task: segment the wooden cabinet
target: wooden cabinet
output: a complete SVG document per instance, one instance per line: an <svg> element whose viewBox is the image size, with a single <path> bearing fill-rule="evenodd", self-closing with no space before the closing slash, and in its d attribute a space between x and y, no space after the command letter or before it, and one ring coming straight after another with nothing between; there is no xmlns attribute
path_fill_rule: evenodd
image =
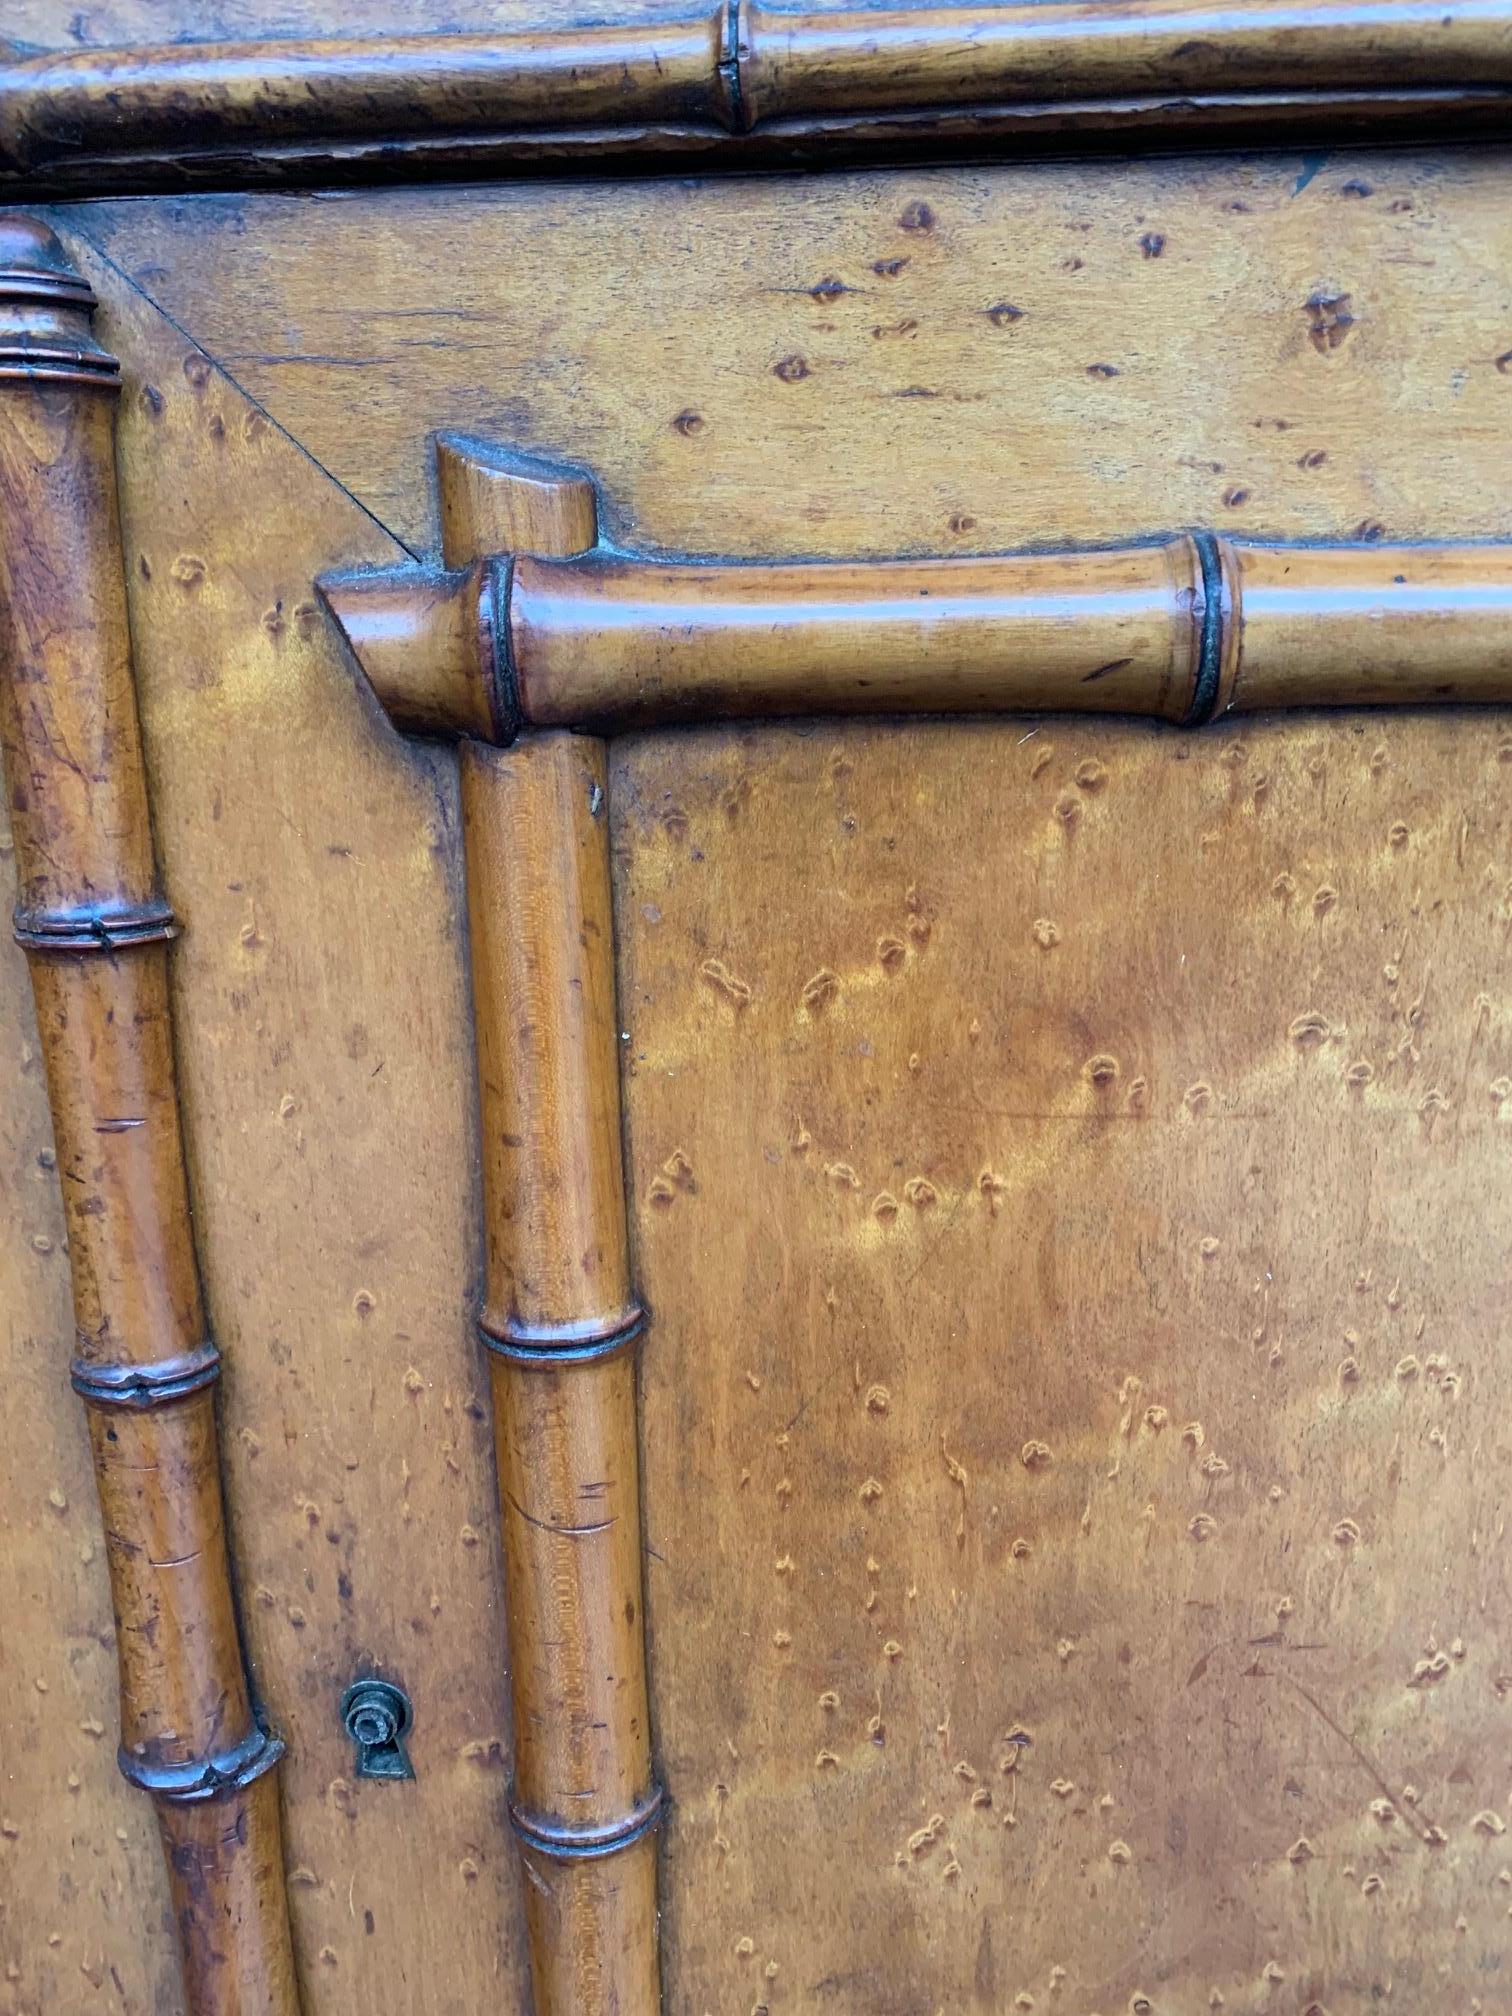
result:
<svg viewBox="0 0 1512 2016"><path fill-rule="evenodd" d="M190 2016L633 2016L1372 2013L1512 2009L1507 1261L1512 1221L1512 287L1512 7L1408 4L665 10L200 10L18 0L0 105L0 667L18 942L0 957L0 1328L13 1403L0 1509L0 2016L123 2010Z"/></svg>

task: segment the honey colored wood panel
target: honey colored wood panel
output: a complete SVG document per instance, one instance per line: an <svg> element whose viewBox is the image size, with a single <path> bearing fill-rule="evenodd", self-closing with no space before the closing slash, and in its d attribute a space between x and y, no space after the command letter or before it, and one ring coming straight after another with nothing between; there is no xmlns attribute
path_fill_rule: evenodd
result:
<svg viewBox="0 0 1512 2016"><path fill-rule="evenodd" d="M1026 544L1110 541L1197 524L1238 535L1456 537L1512 533L1502 462L1512 401L1512 205L1505 157L1472 152L1343 154L860 174L730 181L427 191L300 200L211 198L95 206L80 221L397 535L416 547L432 540L423 440L429 428L457 427L589 467L601 481L610 535L640 548L756 556L991 552Z"/></svg>
<svg viewBox="0 0 1512 2016"><path fill-rule="evenodd" d="M611 776L633 1225L654 1326L641 1368L653 1710L672 1802L663 1885L665 1970L673 2008L1004 2011L1498 2009L1507 2003L1509 1368L1503 1340L1512 1109L1512 713L1256 721L1191 739L1141 725L1035 722L736 728L621 740Z"/></svg>
<svg viewBox="0 0 1512 2016"><path fill-rule="evenodd" d="M12 1423L0 1489L0 1813L0 2010L7 2016L42 2016L43 2011L96 2008L176 2016L183 2006L166 1878L151 1804L122 1781L115 1766L118 1687L109 1591L84 1411L67 1380L74 1331L64 1225L35 1017L23 956L6 931L0 950L0 1336ZM0 908L7 917L15 894L11 847L0 836Z"/></svg>
<svg viewBox="0 0 1512 2016"><path fill-rule="evenodd" d="M1345 2008L1497 2002L1504 1910L1505 1446L1498 1334L1505 1187L1508 716L1466 715L1171 731L1024 723L739 730L622 744L611 776L636 1245L654 1324L643 1373L653 1716L670 1793L664 1971L672 2008L1078 2009ZM1489 156L1049 171L72 211L415 546L431 543L424 431L465 425L602 471L621 538L731 553L962 551L1214 523L1227 532L1504 532L1506 174ZM450 764L390 738L303 607L314 572L397 552L218 376L94 262L103 337L155 388L124 415L134 624L164 876L189 930L175 957L187 1127L212 1318L227 1354L227 1471L254 1673L284 1732L296 1938L316 2009L471 2007L523 1993L514 1868L502 1828L505 1704L490 1466L467 1316L477 1214ZM417 1703L415 1825L399 1835L391 1787L354 1787L333 1706L349 1663L400 1644Z"/></svg>
<svg viewBox="0 0 1512 2016"><path fill-rule="evenodd" d="M392 560L398 550L315 465L104 264L84 259L127 384L121 418L123 523L144 734L163 877L185 929L172 964L181 1084L208 1311L226 1360L221 1414L231 1529L253 1680L289 1747L282 1774L291 1907L306 2006L317 2011L446 2012L520 2006L525 1972L516 1871L502 1817L507 1771L507 1685L486 1382L464 1319L477 1216L454 766L391 735L363 697L314 603L313 573L334 561ZM372 1671L402 1682L415 1701L411 1784L357 1782L339 1708L348 1681Z"/></svg>

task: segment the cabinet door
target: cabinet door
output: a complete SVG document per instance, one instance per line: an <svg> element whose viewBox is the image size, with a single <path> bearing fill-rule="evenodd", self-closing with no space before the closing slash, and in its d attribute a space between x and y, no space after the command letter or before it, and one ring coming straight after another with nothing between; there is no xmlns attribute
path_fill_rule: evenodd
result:
<svg viewBox="0 0 1512 2016"><path fill-rule="evenodd" d="M75 2007L80 1989L158 2008L320 2011L591 2010L1083 2011L1496 2006L1504 1914L1507 1455L1497 1437L1512 1070L1512 575L1506 490L1508 167L1469 150L859 170L812 175L85 202L48 213L118 373L114 493L153 862L181 937L106 946L99 970L166 973L187 1227L223 1374L212 1404L225 1509L225 1672L270 1743L258 1884L226 1904L228 1786L210 1784L190 1856L158 1870L149 1803L117 1788L106 1559L65 1365L82 1221L58 1217L43 1064L62 1143L81 1053L6 955L14 1208L1 1257L30 1424L4 1487L14 1769L0 1839L14 2009ZM66 395L15 379L0 404L23 432ZM81 623L79 579L52 569L56 609ZM60 679L41 621L27 662ZM201 1620L157 1611L182 1651Z"/></svg>

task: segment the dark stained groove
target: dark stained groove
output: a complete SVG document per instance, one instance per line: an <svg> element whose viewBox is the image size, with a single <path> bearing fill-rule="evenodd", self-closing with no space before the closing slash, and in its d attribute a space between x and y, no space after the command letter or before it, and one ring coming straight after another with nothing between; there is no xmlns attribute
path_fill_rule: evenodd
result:
<svg viewBox="0 0 1512 2016"><path fill-rule="evenodd" d="M1195 530L1192 535L1199 559L1202 600L1200 612L1201 631L1198 658L1198 674L1185 726L1198 727L1210 721L1217 703L1222 665L1225 624L1225 591L1221 561L1216 538L1209 530Z"/></svg>
<svg viewBox="0 0 1512 2016"><path fill-rule="evenodd" d="M666 1803L664 1790L656 1784L649 1795L627 1819L608 1828L579 1829L543 1820L540 1816L527 1815L510 1796L509 1819L522 1845L555 1860L597 1859L613 1855L633 1845L659 1824Z"/></svg>

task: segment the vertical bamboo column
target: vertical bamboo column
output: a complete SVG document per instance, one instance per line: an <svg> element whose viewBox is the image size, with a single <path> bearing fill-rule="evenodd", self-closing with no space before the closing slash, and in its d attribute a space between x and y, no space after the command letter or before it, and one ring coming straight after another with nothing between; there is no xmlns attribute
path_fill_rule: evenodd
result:
<svg viewBox="0 0 1512 2016"><path fill-rule="evenodd" d="M298 2016L284 1885L276 1772L283 1745L260 1725L251 1701L233 1605L214 1409L219 1353L207 1336L190 1224L168 999L167 954L176 926L158 885L134 692L115 484L114 433L118 367L88 329L95 298L46 226L17 217L0 222L0 721L20 883L15 933L29 956L67 1224L77 1335L71 1381L86 1403L107 1547L120 1667L121 1771L156 1800L192 2016Z"/></svg>
<svg viewBox="0 0 1512 2016"><path fill-rule="evenodd" d="M516 1770L510 1809L523 1860L537 2016L650 2016L659 2003L655 1828L662 1797L652 1773L644 1637L634 1342L645 1324L631 1281L623 1180L605 743L565 732L528 734L506 750L463 739L461 781L483 1144L486 1288L478 1325L491 1362L512 1665ZM444 561L454 567L490 551L572 554L596 543L594 491L587 481L444 439L437 445Z"/></svg>

